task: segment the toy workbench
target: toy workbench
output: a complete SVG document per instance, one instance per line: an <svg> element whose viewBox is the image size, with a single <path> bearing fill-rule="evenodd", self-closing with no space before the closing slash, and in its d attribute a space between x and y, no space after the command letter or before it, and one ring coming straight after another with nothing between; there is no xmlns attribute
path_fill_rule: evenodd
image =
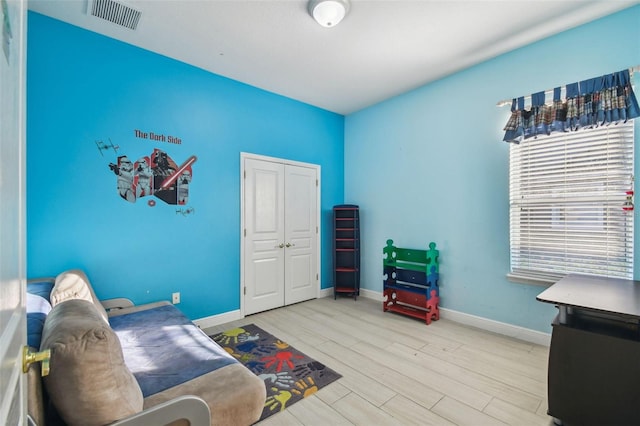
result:
<svg viewBox="0 0 640 426"><path fill-rule="evenodd" d="M439 271L439 253L434 242L429 243L429 250L398 248L393 245L393 240L389 239L383 250L383 311L390 311L425 320L427 324L439 319L439 291L438 287Z"/></svg>

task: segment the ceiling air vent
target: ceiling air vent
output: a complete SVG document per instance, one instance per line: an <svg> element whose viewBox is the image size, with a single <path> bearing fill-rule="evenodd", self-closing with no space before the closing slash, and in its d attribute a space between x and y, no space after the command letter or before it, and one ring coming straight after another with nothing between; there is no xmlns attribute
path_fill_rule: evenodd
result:
<svg viewBox="0 0 640 426"><path fill-rule="evenodd" d="M88 0L88 15L106 20L120 26L134 30L137 28L141 14L141 12L126 5L121 2L110 0Z"/></svg>

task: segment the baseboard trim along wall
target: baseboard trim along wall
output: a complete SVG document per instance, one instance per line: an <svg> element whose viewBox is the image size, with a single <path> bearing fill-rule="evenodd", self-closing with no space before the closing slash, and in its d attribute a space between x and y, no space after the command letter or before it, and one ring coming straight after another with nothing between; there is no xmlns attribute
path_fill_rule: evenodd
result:
<svg viewBox="0 0 640 426"><path fill-rule="evenodd" d="M485 318L441 307L440 310L440 317L458 323L511 337L532 343L549 347L551 338L550 334ZM360 296L382 302L383 298L382 293L360 288ZM334 294L330 291L330 295Z"/></svg>
<svg viewBox="0 0 640 426"><path fill-rule="evenodd" d="M321 289L319 294L318 297L318 298L331 297L333 297L334 294L332 286L331 288Z"/></svg>
<svg viewBox="0 0 640 426"><path fill-rule="evenodd" d="M541 332L493 320L464 313L444 308L440 308L440 317L451 321L511 337L521 340L540 345L550 347L551 335L548 333Z"/></svg>
<svg viewBox="0 0 640 426"><path fill-rule="evenodd" d="M550 346L551 335L550 334L481 317L445 308L440 308L440 317L458 323L511 337L532 343L546 346ZM243 318L239 309L225 313L194 320L194 323L199 327L204 329ZM360 297L371 299L381 303L383 299L381 292L360 288ZM321 289L318 295L319 298L328 297L333 297L333 288Z"/></svg>
<svg viewBox="0 0 640 426"><path fill-rule="evenodd" d="M244 318L241 314L240 310L235 310L220 314L202 318L193 321L199 328L204 329L222 324L233 321L238 320Z"/></svg>

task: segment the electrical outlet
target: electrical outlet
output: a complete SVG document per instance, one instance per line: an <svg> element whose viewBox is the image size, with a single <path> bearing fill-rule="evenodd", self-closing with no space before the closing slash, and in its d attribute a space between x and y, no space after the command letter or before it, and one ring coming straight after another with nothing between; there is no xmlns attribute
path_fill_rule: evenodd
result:
<svg viewBox="0 0 640 426"><path fill-rule="evenodd" d="M179 304L180 302L180 292L176 292L172 294L172 303L175 304Z"/></svg>

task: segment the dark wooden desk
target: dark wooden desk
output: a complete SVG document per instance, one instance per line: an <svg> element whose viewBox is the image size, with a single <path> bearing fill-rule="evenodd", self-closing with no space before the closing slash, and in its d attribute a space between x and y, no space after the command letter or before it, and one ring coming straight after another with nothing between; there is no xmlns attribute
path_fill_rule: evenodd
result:
<svg viewBox="0 0 640 426"><path fill-rule="evenodd" d="M573 425L640 425L640 281L603 278L589 276L571 275L560 280L537 296L537 300L556 305L560 311L554 322L549 356L548 375L548 413L555 418L557 423Z"/></svg>
<svg viewBox="0 0 640 426"><path fill-rule="evenodd" d="M575 308L639 319L640 315L640 282L629 280L576 275L569 275L548 288L537 296L537 300L554 304L564 308Z"/></svg>

